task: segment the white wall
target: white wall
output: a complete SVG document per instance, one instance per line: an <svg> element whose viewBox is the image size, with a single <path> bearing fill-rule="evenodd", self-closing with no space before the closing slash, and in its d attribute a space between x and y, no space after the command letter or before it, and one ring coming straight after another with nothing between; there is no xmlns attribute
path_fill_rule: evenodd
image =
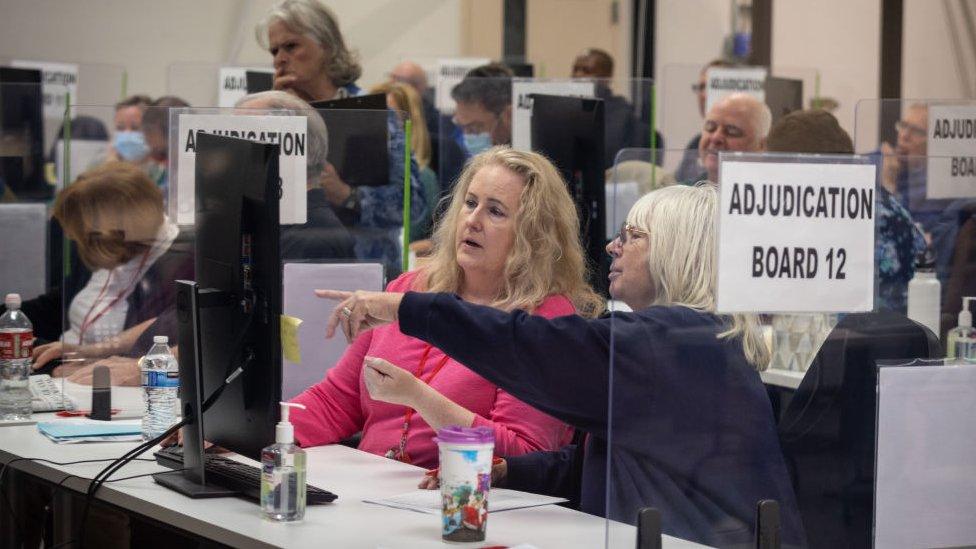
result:
<svg viewBox="0 0 976 549"><path fill-rule="evenodd" d="M976 99L976 54L973 50L963 27L960 4L957 0L906 0L903 42L902 96L906 98ZM953 26L963 47L958 50L953 46L952 33ZM976 0L966 0L971 13L976 13ZM969 77L966 82L964 74Z"/></svg>
<svg viewBox="0 0 976 549"><path fill-rule="evenodd" d="M879 86L880 32L880 0L820 0L813 2L806 0L777 0L773 5L772 62L774 73L777 67L799 67L820 70L820 95L837 99L840 105L835 114L844 128L853 136L855 105L859 99L877 97Z"/></svg>
<svg viewBox="0 0 976 549"><path fill-rule="evenodd" d="M167 80L170 67L177 64L193 75L192 67L234 61L235 39L241 44L235 62L245 65L269 65L271 57L260 49L254 38L254 28L273 0L167 0L163 1L137 0L0 0L0 55L5 59L23 59L82 63L79 87L85 88L85 74L93 74L102 80L119 79L123 68L128 72L128 92L157 96L168 92ZM448 56L460 54L460 4L452 0L331 0L327 3L336 11L348 43L359 50L364 69L361 85L369 85L381 81L388 70L401 59L416 55L435 55ZM103 86L96 100L109 105L119 99L120 84Z"/></svg>
<svg viewBox="0 0 976 549"><path fill-rule="evenodd" d="M658 0L657 5L655 32L655 84L657 88L657 108L658 124L665 139L665 146L671 150L683 149L691 137L701 130L701 120L696 97L689 86L697 81L701 67L713 59L721 56L724 38L731 33L731 2L724 0ZM669 164L679 161L679 156L670 162L672 155L668 155Z"/></svg>

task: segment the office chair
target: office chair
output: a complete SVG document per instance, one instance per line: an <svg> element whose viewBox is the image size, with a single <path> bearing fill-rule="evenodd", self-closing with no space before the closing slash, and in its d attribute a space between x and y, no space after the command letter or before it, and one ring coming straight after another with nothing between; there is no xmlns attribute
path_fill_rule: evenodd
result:
<svg viewBox="0 0 976 549"><path fill-rule="evenodd" d="M876 360L941 357L941 347L935 335L925 327L895 312L849 314L842 319L827 337L779 422L780 440L796 495L805 530L811 548L828 547L870 548L872 544L873 500L875 470Z"/></svg>

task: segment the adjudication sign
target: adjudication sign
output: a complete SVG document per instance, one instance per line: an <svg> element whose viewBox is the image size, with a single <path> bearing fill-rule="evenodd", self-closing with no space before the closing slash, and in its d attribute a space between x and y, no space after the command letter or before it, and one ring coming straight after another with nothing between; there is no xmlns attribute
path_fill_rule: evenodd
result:
<svg viewBox="0 0 976 549"><path fill-rule="evenodd" d="M927 198L932 199L957 198L969 198L976 197L976 105L930 105L928 127Z"/></svg>
<svg viewBox="0 0 976 549"><path fill-rule="evenodd" d="M209 133L280 145L279 174L282 181L282 197L280 203L280 224L304 224L307 220L306 181L307 151L307 118L303 116L289 116L232 114L178 114L177 220L178 224L193 224L195 215L195 146L197 133Z"/></svg>
<svg viewBox="0 0 976 549"><path fill-rule="evenodd" d="M871 164L780 163L734 160L720 162L720 195L717 306L719 312L855 312L872 310L874 291L875 166Z"/></svg>

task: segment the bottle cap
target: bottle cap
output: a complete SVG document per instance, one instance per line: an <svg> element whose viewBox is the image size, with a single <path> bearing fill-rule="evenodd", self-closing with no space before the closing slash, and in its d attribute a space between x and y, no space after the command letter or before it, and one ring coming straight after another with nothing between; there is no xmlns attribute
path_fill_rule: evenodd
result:
<svg viewBox="0 0 976 549"><path fill-rule="evenodd" d="M153 337L153 342L156 344L168 344L168 336L164 335L157 335Z"/></svg>
<svg viewBox="0 0 976 549"><path fill-rule="evenodd" d="M280 402L281 410L281 418L276 427L276 443L294 443L294 429L289 420L289 415L291 407L306 409L304 405L296 403L286 402Z"/></svg>
<svg viewBox="0 0 976 549"><path fill-rule="evenodd" d="M915 267L916 271L934 272L936 263L935 255L930 248L927 248L918 254L917 255L915 261Z"/></svg>
<svg viewBox="0 0 976 549"><path fill-rule="evenodd" d="M22 301L19 293L7 293L4 302L6 307L9 309L19 309L21 305Z"/></svg>

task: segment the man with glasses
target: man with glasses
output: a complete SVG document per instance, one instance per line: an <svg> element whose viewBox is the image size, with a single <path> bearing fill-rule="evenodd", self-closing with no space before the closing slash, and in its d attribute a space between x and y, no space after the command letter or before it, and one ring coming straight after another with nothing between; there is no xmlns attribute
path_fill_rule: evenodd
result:
<svg viewBox="0 0 976 549"><path fill-rule="evenodd" d="M698 161L698 148L701 137L700 133L692 137L688 143L681 163L674 177L679 181L689 181L697 176L701 171ZM696 94L700 116L704 118L706 112L707 98L707 71L714 67L730 67L735 65L722 59L713 59L701 69L698 81L691 85L691 91Z"/></svg>
<svg viewBox="0 0 976 549"><path fill-rule="evenodd" d="M464 80L452 89L451 95L456 103L456 107L453 122L463 132L463 145L470 155L475 155L495 145L506 145L511 143L512 129L512 104L511 81L513 74L510 69L498 63L493 63L474 68L466 74Z"/></svg>
<svg viewBox="0 0 976 549"><path fill-rule="evenodd" d="M886 142L881 145L882 162L881 175L881 183L891 194L895 196L927 233L931 233L942 212L949 204L951 200L930 200L926 199L927 185L927 150L928 106L922 103L915 103L908 106L903 116L896 124L897 138L895 147Z"/></svg>
<svg viewBox="0 0 976 549"><path fill-rule="evenodd" d="M698 145L698 155L705 172L694 178L684 180L689 184L706 179L713 182L718 182L718 154L725 151L760 152L765 149L767 135L771 126L772 115L767 105L754 97L743 93L737 93L728 96L714 104L706 115Z"/></svg>

